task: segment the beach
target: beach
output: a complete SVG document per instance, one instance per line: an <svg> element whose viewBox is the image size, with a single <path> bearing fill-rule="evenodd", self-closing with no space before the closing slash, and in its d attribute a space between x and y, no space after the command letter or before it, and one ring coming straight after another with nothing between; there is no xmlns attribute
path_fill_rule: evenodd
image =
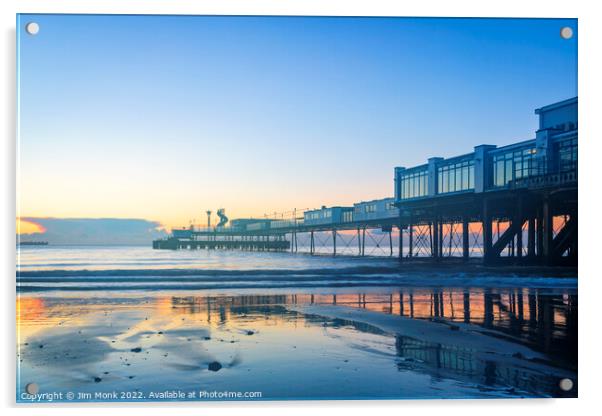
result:
<svg viewBox="0 0 602 416"><path fill-rule="evenodd" d="M250 253L168 252L154 264L143 264L154 253L148 249L86 248L29 249L21 250L22 266L18 275L18 401L48 401L50 396L22 394L27 384L36 383L41 393L53 393L51 400L62 401L386 399L567 397L577 396L577 279L564 274L556 277L485 271L472 274L448 270L405 270L387 259L338 259L281 253ZM572 379L575 387L568 393L559 389L559 380Z"/></svg>

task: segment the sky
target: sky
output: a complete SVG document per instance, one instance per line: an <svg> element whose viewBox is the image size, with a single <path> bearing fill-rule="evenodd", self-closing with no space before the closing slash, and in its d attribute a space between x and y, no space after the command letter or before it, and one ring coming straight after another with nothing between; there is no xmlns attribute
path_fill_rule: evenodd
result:
<svg viewBox="0 0 602 416"><path fill-rule="evenodd" d="M434 156L447 157L467 153L480 143L501 145L533 138L538 124L533 109L577 95L577 36L567 41L559 36L561 27L570 26L577 35L576 19L322 18L272 17L21 15L18 21L19 135L18 216L30 218L100 218L143 219L170 227L206 222L205 210L223 207L230 218L255 216L325 205L350 205L357 201L393 196L393 167L419 165ZM36 36L26 34L23 27L32 20L41 26Z"/></svg>

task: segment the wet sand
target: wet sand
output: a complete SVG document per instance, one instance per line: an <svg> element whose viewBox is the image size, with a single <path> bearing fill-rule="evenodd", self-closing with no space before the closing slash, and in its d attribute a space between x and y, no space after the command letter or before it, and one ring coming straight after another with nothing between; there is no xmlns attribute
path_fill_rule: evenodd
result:
<svg viewBox="0 0 602 416"><path fill-rule="evenodd" d="M436 306L433 289L415 289L405 296L391 289L366 288L362 291L347 289L313 292L309 290L262 294L247 292L220 293L196 291L146 294L137 292L22 294L19 300L20 313L18 358L19 370L18 388L21 393L28 383L38 383L41 392L83 393L81 400L196 400L200 398L174 397L165 392L260 392L262 397L220 397L224 399L266 400L327 398L340 399L480 398L489 397L575 397L577 389L567 393L558 390L558 380L567 377L576 381L575 365L570 358L561 356L571 326L566 293L547 290L524 302L524 311L513 310L511 297L524 292L513 290L494 294L490 313L486 291L477 288L471 291L467 310L465 291L450 292L444 303ZM19 402L32 399L18 394Z"/></svg>

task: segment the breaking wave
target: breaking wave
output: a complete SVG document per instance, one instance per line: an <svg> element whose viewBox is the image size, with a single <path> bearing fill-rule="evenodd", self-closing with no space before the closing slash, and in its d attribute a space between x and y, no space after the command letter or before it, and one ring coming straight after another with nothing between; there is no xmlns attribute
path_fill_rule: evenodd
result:
<svg viewBox="0 0 602 416"><path fill-rule="evenodd" d="M500 287L577 288L577 278L570 275L557 272L552 276L543 276L540 269L534 276L527 271L516 272L500 270L494 271L485 269L466 272L466 266L459 266L457 271L449 267L442 268L411 266L404 267L359 266L335 269L266 269L262 270L150 269L75 270L17 271L17 290L21 292L59 290L81 291L100 290L187 290L257 288L286 288L378 286L419 287Z"/></svg>

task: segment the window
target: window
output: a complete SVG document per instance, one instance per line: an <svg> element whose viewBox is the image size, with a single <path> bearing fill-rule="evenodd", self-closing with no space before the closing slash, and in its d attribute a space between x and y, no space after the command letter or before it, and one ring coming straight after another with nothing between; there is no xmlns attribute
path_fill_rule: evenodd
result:
<svg viewBox="0 0 602 416"><path fill-rule="evenodd" d="M537 175L539 171L537 164L535 147L513 151L500 154L494 155L493 160L493 182L494 186L499 187L506 186L509 182L513 180Z"/></svg>
<svg viewBox="0 0 602 416"><path fill-rule="evenodd" d="M474 189L474 160L465 160L454 163L447 164L438 168L438 194Z"/></svg>
<svg viewBox="0 0 602 416"><path fill-rule="evenodd" d="M578 169L577 168L577 161L578 153L577 140L577 136L572 138L560 141L557 145L558 151L558 167L560 172L564 172Z"/></svg>
<svg viewBox="0 0 602 416"><path fill-rule="evenodd" d="M408 173L403 173L400 178L400 195L401 199L407 199L426 196L428 192L428 173L427 169L417 171Z"/></svg>
<svg viewBox="0 0 602 416"><path fill-rule="evenodd" d="M376 212L376 204L372 203L373 204L369 204L365 205L365 212L368 213L372 213Z"/></svg>
<svg viewBox="0 0 602 416"><path fill-rule="evenodd" d="M353 211L349 210L342 212L342 221L345 222L352 222L353 220Z"/></svg>

